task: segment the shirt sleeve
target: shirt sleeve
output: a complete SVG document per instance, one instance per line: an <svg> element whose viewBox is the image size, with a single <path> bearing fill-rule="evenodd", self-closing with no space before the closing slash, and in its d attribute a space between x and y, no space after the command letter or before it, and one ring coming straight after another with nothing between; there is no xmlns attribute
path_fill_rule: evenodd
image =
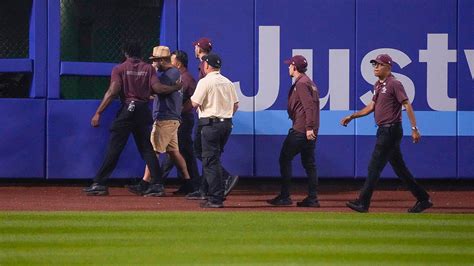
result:
<svg viewBox="0 0 474 266"><path fill-rule="evenodd" d="M393 92L395 97L400 104L408 99L406 92L401 82L397 81L395 82L393 82Z"/></svg>
<svg viewBox="0 0 474 266"><path fill-rule="evenodd" d="M184 74L180 77L182 78L183 88L183 96L184 100L188 100L193 95L196 88L196 81L188 74Z"/></svg>
<svg viewBox="0 0 474 266"><path fill-rule="evenodd" d="M149 68L149 72L150 86L150 90L152 86L158 83L160 83L159 78L158 80L157 74L154 68L150 65ZM153 91L152 89L151 91Z"/></svg>
<svg viewBox="0 0 474 266"><path fill-rule="evenodd" d="M191 101L196 103L200 105L202 105L204 101L206 96L206 92L207 88L206 83L204 79L201 79L197 84L196 90L195 91L191 98Z"/></svg>
<svg viewBox="0 0 474 266"><path fill-rule="evenodd" d="M375 102L376 102L377 99L376 94L376 85L374 85L373 88L373 94L372 101Z"/></svg>
<svg viewBox="0 0 474 266"><path fill-rule="evenodd" d="M238 103L239 101L236 91L235 86L232 82L231 84L231 100L233 104Z"/></svg>
<svg viewBox="0 0 474 266"><path fill-rule="evenodd" d="M114 67L111 74L111 83L114 82L116 82L121 87L123 87L121 75L121 72L119 68L118 67Z"/></svg>
<svg viewBox="0 0 474 266"><path fill-rule="evenodd" d="M316 103L313 97L314 97L312 91L313 89L311 85L305 82L301 82L296 84L296 92L303 106L303 108L305 115L305 124L306 130L314 130L315 128L316 116ZM319 97L318 100L319 102Z"/></svg>

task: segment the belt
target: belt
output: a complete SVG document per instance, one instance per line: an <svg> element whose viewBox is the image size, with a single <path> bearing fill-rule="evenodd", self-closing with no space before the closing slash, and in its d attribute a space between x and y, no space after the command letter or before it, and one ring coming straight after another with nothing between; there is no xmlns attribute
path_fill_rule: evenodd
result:
<svg viewBox="0 0 474 266"><path fill-rule="evenodd" d="M397 123L392 123L379 125L379 127L387 128L390 127L397 126L401 124L401 122L395 122Z"/></svg>
<svg viewBox="0 0 474 266"><path fill-rule="evenodd" d="M232 121L232 118L222 118L214 117L210 117L208 118L201 118L198 120L208 120L210 122L216 123L221 122Z"/></svg>

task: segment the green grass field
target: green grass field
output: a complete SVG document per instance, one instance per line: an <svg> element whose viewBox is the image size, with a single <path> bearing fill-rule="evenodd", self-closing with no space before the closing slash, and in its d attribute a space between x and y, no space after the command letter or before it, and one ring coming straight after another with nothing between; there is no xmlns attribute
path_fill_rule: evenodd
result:
<svg viewBox="0 0 474 266"><path fill-rule="evenodd" d="M436 264L440 265L453 264L474 265L474 215L458 215L424 214L419 215L399 214L306 213L258 212L161 212L117 212L111 213L89 212L0 212L0 265L37 264L199 264L266 264L270 265L323 264L356 264L365 265Z"/></svg>

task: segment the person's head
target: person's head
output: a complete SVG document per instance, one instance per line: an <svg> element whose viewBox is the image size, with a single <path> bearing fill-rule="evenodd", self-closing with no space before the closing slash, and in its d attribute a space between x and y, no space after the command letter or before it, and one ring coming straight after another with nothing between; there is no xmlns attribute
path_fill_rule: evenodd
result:
<svg viewBox="0 0 474 266"><path fill-rule="evenodd" d="M284 61L284 63L289 65L289 75L292 77L296 77L303 73L307 72L307 60L301 55L296 55L291 58L287 60Z"/></svg>
<svg viewBox="0 0 474 266"><path fill-rule="evenodd" d="M180 68L187 68L188 64L188 57L187 53L181 50L176 50L171 53L171 62L175 67Z"/></svg>
<svg viewBox="0 0 474 266"><path fill-rule="evenodd" d="M153 48L153 51L152 56L149 57L150 60L152 60L152 64L154 68L161 72L163 71L165 67L171 64L171 56L169 47L165 46L157 46Z"/></svg>
<svg viewBox="0 0 474 266"><path fill-rule="evenodd" d="M206 55L205 54L202 58L203 63L204 61L204 72L207 74L214 71L220 71L222 65L222 61L219 55L218 55L214 53L210 53Z"/></svg>
<svg viewBox="0 0 474 266"><path fill-rule="evenodd" d="M194 42L193 43L195 50L195 57L199 59L203 58L201 57L208 54L212 51L212 44L210 39L205 37L203 37L198 40Z"/></svg>
<svg viewBox="0 0 474 266"><path fill-rule="evenodd" d="M374 75L378 77L378 78L382 80L389 76L391 73L391 69L393 61L391 57L387 54L381 54L376 57L377 58L370 61L370 62L374 68Z"/></svg>
<svg viewBox="0 0 474 266"><path fill-rule="evenodd" d="M141 56L141 45L138 41L134 40L127 40L122 46L122 51L127 58L130 57L140 58Z"/></svg>

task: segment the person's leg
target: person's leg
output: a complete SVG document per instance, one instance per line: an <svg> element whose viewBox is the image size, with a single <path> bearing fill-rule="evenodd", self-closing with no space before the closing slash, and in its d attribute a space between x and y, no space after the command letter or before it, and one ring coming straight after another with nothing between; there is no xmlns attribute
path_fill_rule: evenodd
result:
<svg viewBox="0 0 474 266"><path fill-rule="evenodd" d="M161 165L163 173L163 178L166 179L169 175L169 174L175 165L173 161L170 157L168 153L163 160ZM178 170L178 175L180 175L179 171Z"/></svg>
<svg viewBox="0 0 474 266"><path fill-rule="evenodd" d="M359 202L367 209L369 208L371 199L373 192L374 188L378 181L381 173L387 163L390 156L393 151L394 144L394 140L390 132L390 128L386 128L380 127L377 132L377 138L375 147L373 151L372 156L368 168L368 175L362 188L359 195Z"/></svg>
<svg viewBox="0 0 474 266"><path fill-rule="evenodd" d="M400 147L400 143L403 135L403 131L401 125L397 128L393 128L393 133L399 135L393 149L393 151L389 160L392 167L397 176L404 182L409 190L418 201L424 201L429 199L429 194L416 182L414 177L409 170L406 165L403 158Z"/></svg>
<svg viewBox="0 0 474 266"><path fill-rule="evenodd" d="M297 154L301 152L301 145L304 134L296 131L290 128L288 135L284 141L280 153L279 160L281 179L282 177L281 184L281 189L280 196L290 198L290 187L292 175L292 162L294 158Z"/></svg>
<svg viewBox="0 0 474 266"><path fill-rule="evenodd" d="M220 161L221 147L221 135L222 127L221 123L214 123L202 127L202 133L201 138L202 146L203 176L209 185L209 189L208 193L209 197L208 201L213 204L222 204L224 196L224 185L222 177L222 170Z"/></svg>
<svg viewBox="0 0 474 266"><path fill-rule="evenodd" d="M306 174L308 178L308 199L317 199L317 192L318 178L315 160L315 147L316 141L305 140L305 145L304 143L301 152L301 159L302 165L305 170Z"/></svg>
<svg viewBox="0 0 474 266"><path fill-rule="evenodd" d="M137 147L142 157L146 163L145 171L143 180L152 184L158 184L163 185L164 181L162 175L162 170L159 164L158 159L149 138L150 135L148 127L138 127L134 130L133 134Z"/></svg>
<svg viewBox="0 0 474 266"><path fill-rule="evenodd" d="M172 161L177 167L180 172L183 173L183 178L186 180L191 180L190 175L187 169L186 162L181 154L178 150L173 150L167 152Z"/></svg>
<svg viewBox="0 0 474 266"><path fill-rule="evenodd" d="M203 150L202 145L202 130L203 126L198 126L195 133L194 144L194 151L195 157L201 161L202 161L202 154ZM203 174L199 175L198 174L195 184L198 184L199 189L196 192L196 194L207 194L208 190L208 184Z"/></svg>
<svg viewBox="0 0 474 266"><path fill-rule="evenodd" d="M180 152L186 162L187 169L189 174L192 181L192 185L195 190L199 189L200 185L200 180L198 168L196 158L193 149L192 130L194 123L192 122L184 122L187 123L192 123L190 124L183 124L184 128L179 130L178 135L179 146Z"/></svg>
<svg viewBox="0 0 474 266"><path fill-rule="evenodd" d="M107 179L108 179L115 168L122 152L126 144L131 131L134 124L130 120L129 113L128 115L126 108L122 108L122 109L113 123L110 130L110 136L104 160L94 179L94 183L97 183L101 185L105 185Z"/></svg>

